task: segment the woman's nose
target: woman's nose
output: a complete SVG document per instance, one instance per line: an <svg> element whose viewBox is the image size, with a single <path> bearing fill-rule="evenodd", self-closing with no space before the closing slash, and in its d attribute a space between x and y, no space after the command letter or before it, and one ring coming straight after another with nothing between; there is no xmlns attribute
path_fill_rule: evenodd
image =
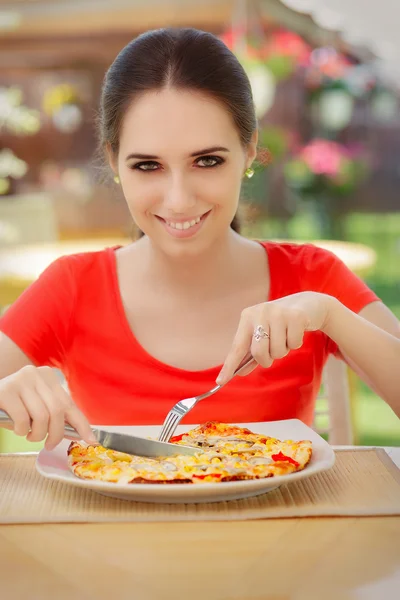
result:
<svg viewBox="0 0 400 600"><path fill-rule="evenodd" d="M179 213L185 215L195 204L195 196L188 183L183 176L179 174L180 175L171 175L168 182L168 186L166 190L164 202L166 207L173 213Z"/></svg>

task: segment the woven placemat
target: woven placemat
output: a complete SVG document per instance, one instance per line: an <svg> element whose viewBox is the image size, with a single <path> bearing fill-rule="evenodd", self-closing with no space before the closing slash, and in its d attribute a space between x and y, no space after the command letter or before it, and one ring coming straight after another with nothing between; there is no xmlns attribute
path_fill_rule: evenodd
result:
<svg viewBox="0 0 400 600"><path fill-rule="evenodd" d="M127 522L145 522L235 520L313 516L353 516L400 515L400 471L383 450L379 449L337 451L335 465L331 470L314 475L309 478L286 485L260 496L239 500L199 504L156 504L124 501L100 495L92 491L43 478L35 470L35 456L0 455L0 523Z"/></svg>

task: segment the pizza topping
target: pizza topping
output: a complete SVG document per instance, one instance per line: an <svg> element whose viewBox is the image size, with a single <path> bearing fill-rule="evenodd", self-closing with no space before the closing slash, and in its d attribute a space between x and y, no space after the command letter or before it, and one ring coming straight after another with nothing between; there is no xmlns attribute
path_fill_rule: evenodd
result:
<svg viewBox="0 0 400 600"><path fill-rule="evenodd" d="M272 458L268 457L251 457L253 458L249 458L249 462L256 465L259 464L270 464L273 462Z"/></svg>
<svg viewBox="0 0 400 600"><path fill-rule="evenodd" d="M177 470L177 466L173 463L169 461L162 461L160 465L168 471L175 471Z"/></svg>
<svg viewBox="0 0 400 600"><path fill-rule="evenodd" d="M298 462L290 457L285 455L281 452L277 453L279 454L274 454L270 457L275 461L285 461L290 463L297 467L299 467L300 466Z"/></svg>
<svg viewBox="0 0 400 600"><path fill-rule="evenodd" d="M218 478L222 477L222 474L218 473L209 473L205 474L195 474L192 476L198 479L205 479L208 477Z"/></svg>
<svg viewBox="0 0 400 600"><path fill-rule="evenodd" d="M176 443L182 440L182 439L186 434L185 435L184 433L179 435L171 437L170 442L171 443Z"/></svg>

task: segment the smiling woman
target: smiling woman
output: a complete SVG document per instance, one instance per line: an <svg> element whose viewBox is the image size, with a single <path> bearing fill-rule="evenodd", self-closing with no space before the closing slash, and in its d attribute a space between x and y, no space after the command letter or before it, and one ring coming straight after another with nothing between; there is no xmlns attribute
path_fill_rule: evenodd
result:
<svg viewBox="0 0 400 600"><path fill-rule="evenodd" d="M323 367L332 352L347 361L395 410L400 412L398 391L400 384L400 346L398 322L371 290L331 253L314 246L251 241L238 234L235 218L243 178L257 154L257 127L250 84L240 63L224 44L209 33L188 29L167 29L144 33L122 50L106 74L101 101L100 138L112 170L120 183L133 219L144 235L129 246L67 256L55 261L0 319L0 406L13 418L16 433L36 442L47 437L46 446L53 447L63 437L64 419L74 425L86 441L91 437L88 421L94 424L137 425L161 424L176 400L200 394L219 383L226 384L243 358L251 352L259 368L234 379L217 394L196 406L185 420L195 423L213 420L238 423L298 418L311 425ZM71 396L66 393L49 367L58 367L64 372Z"/></svg>
<svg viewBox="0 0 400 600"><path fill-rule="evenodd" d="M101 123L101 143L107 150L113 169L117 173L134 220L142 232L149 234L156 227L163 226L165 232L174 238L185 239L194 238L207 222L208 227L224 226L227 218L235 230L239 229L236 212L240 191L241 178L256 156L257 126L250 85L244 70L228 48L212 35L192 30L173 30L149 32L135 40L123 50L108 72L103 89L103 117ZM160 195L164 201L160 207Z"/></svg>

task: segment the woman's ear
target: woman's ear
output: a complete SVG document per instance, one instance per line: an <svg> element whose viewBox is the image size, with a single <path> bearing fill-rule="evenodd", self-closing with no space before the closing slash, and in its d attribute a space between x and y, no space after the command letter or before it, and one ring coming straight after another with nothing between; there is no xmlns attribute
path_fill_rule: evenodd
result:
<svg viewBox="0 0 400 600"><path fill-rule="evenodd" d="M256 129L253 133L251 140L248 146L247 157L246 168L250 168L257 155L258 133L258 129Z"/></svg>
<svg viewBox="0 0 400 600"><path fill-rule="evenodd" d="M105 147L107 157L109 165L116 176L118 174L117 161L116 157L113 151L112 150L110 143L107 143Z"/></svg>

